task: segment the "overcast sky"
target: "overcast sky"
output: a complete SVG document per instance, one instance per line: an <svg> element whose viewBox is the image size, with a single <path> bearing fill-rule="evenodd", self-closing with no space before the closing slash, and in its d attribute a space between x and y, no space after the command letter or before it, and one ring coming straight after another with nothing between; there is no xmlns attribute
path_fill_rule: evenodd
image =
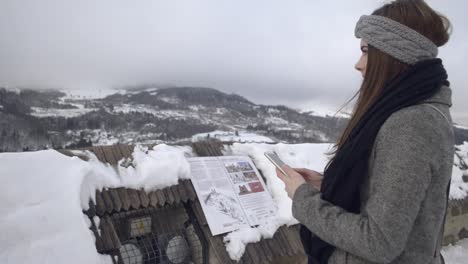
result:
<svg viewBox="0 0 468 264"><path fill-rule="evenodd" d="M194 1L170 0L98 0L0 0L0 86L10 86L77 89L98 89L148 83L212 87L227 92L232 92L242 95L256 103L273 104L283 104L296 108L328 107L334 111L357 91L362 77L352 68L360 54L358 41L354 36L354 26L361 14L369 14L385 1L371 0L300 1L250 0L198 0ZM468 58L468 21L467 17L468 3L464 0L428 0L429 4L442 13L448 16L455 27L450 42L440 50L440 56L444 61L452 84L453 100L452 114L456 122L468 125L468 93L467 80Z"/></svg>

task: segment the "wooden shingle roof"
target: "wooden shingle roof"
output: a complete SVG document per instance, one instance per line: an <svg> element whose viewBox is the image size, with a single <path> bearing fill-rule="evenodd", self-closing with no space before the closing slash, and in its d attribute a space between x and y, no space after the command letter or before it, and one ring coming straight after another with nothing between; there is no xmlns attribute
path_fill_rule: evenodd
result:
<svg viewBox="0 0 468 264"><path fill-rule="evenodd" d="M119 188L100 191L96 191L96 204L91 203L90 207L94 208L98 216L102 216L107 213L116 212L123 210L146 208L150 205L154 207L161 207L167 205L175 205L184 202L196 200L196 193L190 180L183 180L177 185L147 193L143 190L138 190L127 188ZM113 166L118 166L118 162L123 159L130 159L134 150L134 146L130 145L119 145L109 146L98 146L80 149L78 150L87 150L95 154L98 159L103 163L107 163ZM58 150L62 153L69 156L80 156L67 150ZM86 159L83 155L81 159Z"/></svg>

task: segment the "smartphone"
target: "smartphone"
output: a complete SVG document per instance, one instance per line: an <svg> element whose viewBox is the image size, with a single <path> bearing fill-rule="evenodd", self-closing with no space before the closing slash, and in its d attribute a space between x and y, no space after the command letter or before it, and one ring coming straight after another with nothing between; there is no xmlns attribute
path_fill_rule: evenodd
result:
<svg viewBox="0 0 468 264"><path fill-rule="evenodd" d="M288 176L288 174L284 171L283 167L286 165L279 157L275 152L268 151L264 153L264 154L270 162L272 162L275 166L277 168L285 175Z"/></svg>

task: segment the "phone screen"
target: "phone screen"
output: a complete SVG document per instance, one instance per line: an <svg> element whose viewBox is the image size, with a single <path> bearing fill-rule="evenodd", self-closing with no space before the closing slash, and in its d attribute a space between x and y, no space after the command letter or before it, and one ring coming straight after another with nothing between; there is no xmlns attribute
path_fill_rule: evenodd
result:
<svg viewBox="0 0 468 264"><path fill-rule="evenodd" d="M265 152L264 154L284 175L288 176L286 172L285 172L283 168L286 164L283 162L275 152Z"/></svg>

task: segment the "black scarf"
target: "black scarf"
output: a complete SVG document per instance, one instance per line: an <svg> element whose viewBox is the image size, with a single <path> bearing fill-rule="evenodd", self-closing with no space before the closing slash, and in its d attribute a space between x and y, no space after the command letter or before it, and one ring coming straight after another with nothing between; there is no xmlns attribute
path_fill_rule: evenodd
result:
<svg viewBox="0 0 468 264"><path fill-rule="evenodd" d="M448 84L446 72L440 59L432 59L416 63L384 85L382 93L358 122L341 148L337 152L334 160L325 171L321 189L322 193L322 199L353 213L360 213L360 192L361 184L368 176L368 164L373 145L377 134L381 126L391 114L403 108L420 103L424 100L430 98L439 91L442 84ZM309 264L322 264L327 263L328 259L336 248L322 240L309 231L305 226L301 225L300 234L305 250L309 258Z"/></svg>

